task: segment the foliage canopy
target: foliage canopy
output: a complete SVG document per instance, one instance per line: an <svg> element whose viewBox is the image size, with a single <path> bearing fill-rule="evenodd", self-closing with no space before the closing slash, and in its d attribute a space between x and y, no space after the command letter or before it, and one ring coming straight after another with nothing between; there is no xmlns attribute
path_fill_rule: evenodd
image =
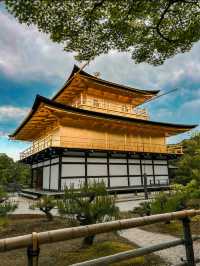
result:
<svg viewBox="0 0 200 266"><path fill-rule="evenodd" d="M27 166L18 162L14 162L12 158L8 157L6 154L2 153L0 153L0 185L4 185L5 187L8 183L12 183L25 184L27 183L30 176L30 168Z"/></svg>
<svg viewBox="0 0 200 266"><path fill-rule="evenodd" d="M190 139L186 140L185 139L182 143L184 149L184 153L181 157L177 162L176 164L178 168L176 172L176 177L175 181L178 183L185 185L192 180L196 180L200 186L200 133L194 133Z"/></svg>
<svg viewBox="0 0 200 266"><path fill-rule="evenodd" d="M35 1L29 0L6 0L5 2L8 9L21 23L32 24L36 25L40 31L50 34L51 40L63 44L66 51L75 52L77 60L90 60L99 55L108 52L113 49L120 51L129 51L136 63L145 62L155 65L163 64L164 60L178 53L182 53L190 50L193 44L200 39L200 5L198 0L154 0L150 1L142 0L120 0L116 1L108 0L79 0L75 1L69 0L59 0L55 1L49 0L39 0Z"/></svg>

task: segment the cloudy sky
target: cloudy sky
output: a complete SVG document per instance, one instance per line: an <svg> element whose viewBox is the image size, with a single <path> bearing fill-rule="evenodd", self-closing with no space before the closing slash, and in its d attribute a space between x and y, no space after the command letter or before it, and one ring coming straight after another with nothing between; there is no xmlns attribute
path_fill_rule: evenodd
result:
<svg viewBox="0 0 200 266"><path fill-rule="evenodd" d="M4 152L16 159L18 159L19 152L25 149L29 144L16 141L12 141L8 139L7 135L12 132L23 119L32 105L32 104L37 93L50 98L64 83L71 71L75 62L72 54L64 52L62 46L51 42L47 35L41 33L34 27L29 27L20 24L0 5L0 95L0 152ZM174 93L166 96L145 105L149 109L152 120L170 122L196 124L200 124L200 42L195 44L192 50L188 53L178 55L173 58L166 61L164 65L158 67L154 67L146 64L135 64L131 59L129 54L113 51L108 55L103 55L97 58L84 69L91 74L97 71L101 73L101 78L142 89L161 89L162 93L175 88L180 88ZM177 142L184 138L190 137L188 133L174 138L169 142Z"/></svg>

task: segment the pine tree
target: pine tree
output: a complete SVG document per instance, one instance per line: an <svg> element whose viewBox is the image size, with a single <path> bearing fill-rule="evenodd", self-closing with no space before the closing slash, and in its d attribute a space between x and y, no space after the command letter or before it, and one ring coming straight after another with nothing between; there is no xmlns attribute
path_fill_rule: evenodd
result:
<svg viewBox="0 0 200 266"><path fill-rule="evenodd" d="M93 182L95 183L88 183L80 184L80 190L75 189L73 185L69 187L66 187L63 200L58 201L58 207L60 214L70 218L77 221L81 225L87 225L112 220L118 216L119 210L115 205L115 201L116 197L108 194L106 187L104 183L99 183ZM83 242L83 246L92 245L94 240L94 234L85 238Z"/></svg>

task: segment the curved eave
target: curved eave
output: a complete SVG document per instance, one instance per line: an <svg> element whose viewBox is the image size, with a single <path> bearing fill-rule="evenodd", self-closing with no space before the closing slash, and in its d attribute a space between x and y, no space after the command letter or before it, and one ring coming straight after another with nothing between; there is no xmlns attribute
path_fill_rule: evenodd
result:
<svg viewBox="0 0 200 266"><path fill-rule="evenodd" d="M36 111L39 105L43 100L43 99L47 99L46 98L39 95L36 95L36 97L31 110L25 118L17 129L11 134L9 134L10 139L11 138L14 138L25 125L29 121Z"/></svg>
<svg viewBox="0 0 200 266"><path fill-rule="evenodd" d="M55 95L52 99L52 100L56 100L56 99L70 84L74 75L77 73L85 77L102 85L106 85L111 87L125 90L133 93L134 92L144 95L152 95L152 97L156 95L161 91L159 90L142 90L134 88L127 86L122 85L108 81L98 78L82 70L76 65L74 65L74 67L69 77L63 86Z"/></svg>
<svg viewBox="0 0 200 266"><path fill-rule="evenodd" d="M21 124L14 132L14 133L10 135L10 138L17 139L17 135L29 121L33 116L37 110L41 103L43 103L58 110L73 113L78 115L82 115L90 117L95 118L106 120L123 122L128 123L139 124L143 125L160 126L158 127L173 129L182 132L173 133L176 134L188 131L196 127L197 125L174 124L145 120L136 118L124 117L110 114L97 112L83 109L76 108L74 107L61 104L62 103L55 102L44 97L37 95L31 111L25 119Z"/></svg>

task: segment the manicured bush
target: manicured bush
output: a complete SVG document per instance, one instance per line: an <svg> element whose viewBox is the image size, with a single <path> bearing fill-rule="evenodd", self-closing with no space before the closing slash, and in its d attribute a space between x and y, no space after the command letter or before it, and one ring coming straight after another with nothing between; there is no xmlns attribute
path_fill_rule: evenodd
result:
<svg viewBox="0 0 200 266"><path fill-rule="evenodd" d="M99 183L93 182L95 183L81 184L80 185L79 191L72 186L66 187L63 200L58 200L58 209L61 215L76 221L81 225L85 225L94 224L98 222L103 222L108 221L114 219L118 217L119 211L118 207L115 206L115 196L109 195L103 182ZM92 245L95 235L89 236L84 239L83 245Z"/></svg>
<svg viewBox="0 0 200 266"><path fill-rule="evenodd" d="M151 213L151 209L150 202L143 202L139 204L139 206L134 208L133 211L130 211L134 214L136 214L140 216L149 216Z"/></svg>
<svg viewBox="0 0 200 266"><path fill-rule="evenodd" d="M200 190L199 186L198 181L194 180L191 180L186 186L179 184L175 184L171 186L171 190L168 192L162 192L158 193L155 198L147 202L141 203L139 207L135 208L132 212L140 215L140 216L153 214L171 212L192 208L199 208L200 206Z"/></svg>
<svg viewBox="0 0 200 266"><path fill-rule="evenodd" d="M178 211L186 208L186 201L185 197L181 193L177 193L173 195L170 195L163 192L162 192L153 200L152 201L150 205L151 211L152 214L169 212Z"/></svg>

